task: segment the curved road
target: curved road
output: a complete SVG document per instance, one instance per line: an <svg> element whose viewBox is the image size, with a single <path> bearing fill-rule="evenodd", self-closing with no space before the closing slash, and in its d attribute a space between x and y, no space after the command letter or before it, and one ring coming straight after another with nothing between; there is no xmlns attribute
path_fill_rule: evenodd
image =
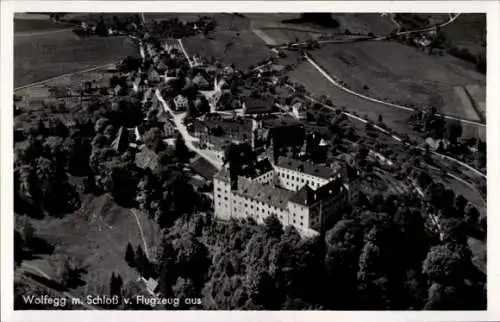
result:
<svg viewBox="0 0 500 322"><path fill-rule="evenodd" d="M148 247L143 231L142 226L140 222L137 214L135 210L134 209L130 209L131 212L135 218L136 221L139 229L140 231L141 238L143 242L144 246L144 251L146 256L148 260L152 260L151 259L149 255Z"/></svg>
<svg viewBox="0 0 500 322"><path fill-rule="evenodd" d="M348 93L369 101L400 109L413 112L417 110L417 109L412 108L405 106L379 100L359 93L347 88L342 85L331 76L312 59L309 55L305 54L305 57L307 61L333 85ZM441 116L446 119L450 119L459 121L463 123L468 124L484 127L486 126L486 124L479 122L447 115L441 114L436 115Z"/></svg>

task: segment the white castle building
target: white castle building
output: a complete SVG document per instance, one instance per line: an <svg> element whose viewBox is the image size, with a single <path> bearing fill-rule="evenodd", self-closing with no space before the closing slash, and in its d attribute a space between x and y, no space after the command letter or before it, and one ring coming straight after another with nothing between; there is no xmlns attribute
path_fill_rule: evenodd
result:
<svg viewBox="0 0 500 322"><path fill-rule="evenodd" d="M238 176L232 179L229 168L224 168L214 176L214 208L216 216L223 219L251 217L261 224L266 217L274 214L282 222L283 226L292 225L304 236L315 235L329 228L340 219L337 215L339 210L350 200L357 197L358 189L356 179L348 183L347 172L340 166L336 169L312 164L288 158L280 157L274 165L267 159L258 161L252 175L244 177Z"/></svg>

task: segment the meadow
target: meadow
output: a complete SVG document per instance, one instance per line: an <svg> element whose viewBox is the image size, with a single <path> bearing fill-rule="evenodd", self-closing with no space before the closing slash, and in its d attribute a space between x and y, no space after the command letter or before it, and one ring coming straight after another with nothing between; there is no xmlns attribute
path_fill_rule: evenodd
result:
<svg viewBox="0 0 500 322"><path fill-rule="evenodd" d="M467 86L473 84L485 87L485 77L474 70L472 65L448 55L442 56L426 54L416 48L394 42L371 41L337 45L327 45L318 50L311 52L311 56L330 74L344 81L351 89L371 97L398 104L418 108L425 106L433 106L445 114L479 121L477 114L467 106L463 106L454 89L457 85Z"/></svg>
<svg viewBox="0 0 500 322"><path fill-rule="evenodd" d="M112 272L117 273L121 276L125 284L138 278L137 272L128 266L124 258L126 245L130 242L134 249L140 245L144 250L144 245L136 219L130 210L117 205L108 194L97 197L89 195L84 197L81 208L75 212L60 218L47 217L32 221L37 236L56 246L53 253L45 255L29 263L42 270L52 277L57 276L57 267L61 258L71 255L87 272L81 277L85 284L74 290L74 294L85 296L89 294L99 295L108 294L109 280ZM154 253L158 244L159 229L155 222L143 214L136 212L144 234L150 256Z"/></svg>
<svg viewBox="0 0 500 322"><path fill-rule="evenodd" d="M183 39L183 44L188 54L191 56L196 54L205 57L213 56L215 59L227 64L234 64L237 69L245 69L252 65L254 65L270 58L272 53L262 40L252 32L248 30L231 31L229 30L218 30L210 37L199 36L191 37Z"/></svg>
<svg viewBox="0 0 500 322"><path fill-rule="evenodd" d="M127 37L122 36L112 37L95 37L81 38L75 35L71 30L58 32L57 36L49 34L45 34L29 36L14 36L14 86L18 87L68 73L72 73L77 71L111 63L117 62L128 55L137 55L137 49L132 40Z"/></svg>

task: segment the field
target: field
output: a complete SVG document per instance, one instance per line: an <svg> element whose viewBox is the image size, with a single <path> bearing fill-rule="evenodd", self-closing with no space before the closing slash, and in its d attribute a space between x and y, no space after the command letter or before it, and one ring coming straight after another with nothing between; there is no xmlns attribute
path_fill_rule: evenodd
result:
<svg viewBox="0 0 500 322"><path fill-rule="evenodd" d="M326 71L342 80L352 89L365 95L398 104L417 107L429 105L434 106L444 114L465 118L472 118L474 111L465 111L453 88L457 85L474 85L485 86L485 77L474 70L464 62L450 56L430 56L415 48L394 42L361 42L341 45L328 45L310 54ZM476 114L475 120L479 120Z"/></svg>
<svg viewBox="0 0 500 322"><path fill-rule="evenodd" d="M379 114L383 116L383 122L397 133L404 133L415 139L419 139L407 124L407 120L412 114L409 112L388 107L384 105L370 102L343 91L330 83L309 63L304 62L288 74L293 81L303 84L309 92L315 95L327 95L332 101L335 106L345 107L348 112L356 112L360 117L368 116L369 119L376 122Z"/></svg>
<svg viewBox="0 0 500 322"><path fill-rule="evenodd" d="M128 55L135 55L138 51L129 37L113 37L103 38L99 37L79 38L70 31L62 31L57 33L57 38L53 35L47 34L32 36L14 37L14 86L16 87L25 85L67 73L70 73L100 65L116 62Z"/></svg>
<svg viewBox="0 0 500 322"><path fill-rule="evenodd" d="M138 277L136 272L127 265L124 258L126 244L130 242L134 248L140 245L144 250L144 246L136 220L131 211L116 205L107 194L99 197L87 196L80 210L68 215L61 219L49 218L33 221L38 237L42 238L55 246L54 252L50 257L47 255L29 263L47 273L50 277L55 277L54 259L61 255L69 255L80 261L88 273L81 277L87 283L74 292L85 296L89 294L106 294L101 287L108 288L110 276L112 272L120 274L125 283ZM158 243L159 230L155 223L144 215L138 214L150 252Z"/></svg>
<svg viewBox="0 0 500 322"><path fill-rule="evenodd" d="M200 36L191 37L183 39L183 44L188 54L191 56L195 54L200 55L203 57L208 57L212 56L216 59L227 64L234 64L239 69L244 69L270 58L271 52L260 38L252 32L247 30L239 31L216 31L211 39Z"/></svg>
<svg viewBox="0 0 500 322"><path fill-rule="evenodd" d="M481 13L470 13L466 14L463 14L457 18L454 22L442 29L445 36L451 43L454 46L465 48L474 55L478 54L483 49L481 46L486 27L486 15Z"/></svg>
<svg viewBox="0 0 500 322"><path fill-rule="evenodd" d="M14 33L21 33L33 31L34 32L46 31L62 29L67 29L72 27L71 25L64 23L55 23L48 19L44 20L40 19L14 19Z"/></svg>
<svg viewBox="0 0 500 322"><path fill-rule="evenodd" d="M352 33L358 33L367 34L371 32L376 35L386 35L397 28L396 24L391 21L389 16L382 16L378 13L335 13L337 14L332 14L333 18L341 25L337 29L342 32L347 29Z"/></svg>

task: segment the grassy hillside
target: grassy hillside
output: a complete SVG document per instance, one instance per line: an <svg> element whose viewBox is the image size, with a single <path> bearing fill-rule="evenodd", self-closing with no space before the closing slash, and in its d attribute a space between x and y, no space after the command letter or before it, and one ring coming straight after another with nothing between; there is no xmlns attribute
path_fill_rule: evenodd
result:
<svg viewBox="0 0 500 322"><path fill-rule="evenodd" d="M124 37L112 37L104 38L98 37L80 38L70 31L60 31L57 35L47 34L28 36L14 36L14 85L15 87L24 85L60 75L84 69L117 61L128 55L136 54L137 50L131 39Z"/></svg>

